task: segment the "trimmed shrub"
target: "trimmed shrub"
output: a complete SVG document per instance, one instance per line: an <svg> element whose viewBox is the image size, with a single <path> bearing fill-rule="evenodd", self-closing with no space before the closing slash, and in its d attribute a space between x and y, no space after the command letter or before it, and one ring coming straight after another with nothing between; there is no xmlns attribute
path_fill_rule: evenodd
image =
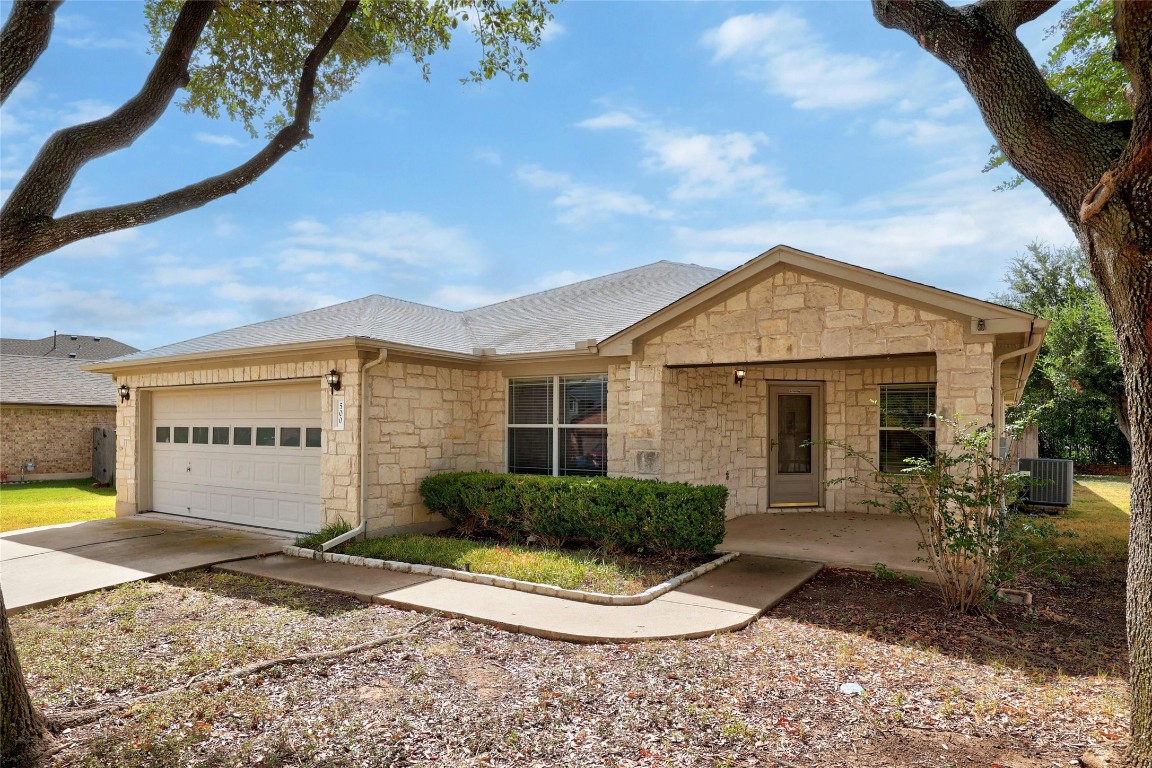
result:
<svg viewBox="0 0 1152 768"><path fill-rule="evenodd" d="M476 472L452 472L425 477L419 488L427 508L444 516L462 533L488 535L510 542L525 542L531 536L552 547L575 543L619 551L651 551L669 554L710 554L725 535L725 507L728 489L721 485L698 486L622 477L557 477Z"/></svg>

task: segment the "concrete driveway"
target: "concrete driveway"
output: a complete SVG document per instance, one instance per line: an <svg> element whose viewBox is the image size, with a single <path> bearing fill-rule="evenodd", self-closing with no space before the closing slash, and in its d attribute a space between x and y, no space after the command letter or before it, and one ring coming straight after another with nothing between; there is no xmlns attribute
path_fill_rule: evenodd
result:
<svg viewBox="0 0 1152 768"><path fill-rule="evenodd" d="M147 579L177 571L278 552L292 539L292 534L212 525L143 516L132 516L11 531L0 535L0 572L6 607L9 614L132 581Z"/></svg>

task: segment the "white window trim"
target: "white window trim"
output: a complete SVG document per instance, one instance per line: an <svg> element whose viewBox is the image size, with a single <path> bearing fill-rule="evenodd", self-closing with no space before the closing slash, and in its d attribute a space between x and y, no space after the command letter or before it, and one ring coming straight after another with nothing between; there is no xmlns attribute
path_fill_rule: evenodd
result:
<svg viewBox="0 0 1152 768"><path fill-rule="evenodd" d="M604 377L607 383L606 373L600 371L583 373L567 373L563 374L507 377L504 420L504 471L510 474L509 463L510 443L508 436L508 429L526 428L547 429L551 430L551 474L542 476L560 477L560 438L562 430L576 428L604 428L606 437L608 425L607 421L600 425L561 424L561 379ZM552 390L552 423L536 424L510 424L512 383L516 381L533 381L551 380Z"/></svg>

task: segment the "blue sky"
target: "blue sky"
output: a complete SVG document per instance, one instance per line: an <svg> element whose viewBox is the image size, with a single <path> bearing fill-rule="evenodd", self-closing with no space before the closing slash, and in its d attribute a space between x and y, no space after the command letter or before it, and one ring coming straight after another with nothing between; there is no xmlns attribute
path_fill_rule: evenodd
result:
<svg viewBox="0 0 1152 768"><path fill-rule="evenodd" d="M879 27L865 2L571 2L559 6L544 46L531 54L529 83L460 84L476 55L467 44L433 58L431 83L409 61L368 71L351 94L327 107L313 127L314 139L239 194L153 225L89 240L40 258L0 280L0 333L33 339L58 331L111 336L142 349L376 293L459 310L663 259L731 268L780 243L985 299L998 288L1007 262L1035 238L1058 244L1074 242L1066 224L1037 190L993 191L1007 175L980 173L992 141L958 79L901 33ZM0 186L6 194L51 130L108 113L138 89L151 63L141 6L133 2L73 2L60 8L53 44L0 114ZM136 200L220 172L244 160L260 146L240 126L171 109L136 145L88 165L66 198L64 211ZM1021 31L1035 55L1042 55L1052 12Z"/></svg>

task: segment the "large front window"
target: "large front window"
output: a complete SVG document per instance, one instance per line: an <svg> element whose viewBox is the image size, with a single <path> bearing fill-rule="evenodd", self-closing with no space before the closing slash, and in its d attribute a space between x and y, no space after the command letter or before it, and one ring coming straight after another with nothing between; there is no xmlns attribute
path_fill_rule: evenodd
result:
<svg viewBox="0 0 1152 768"><path fill-rule="evenodd" d="M904 384L900 385L884 385L880 387L879 467L882 472L898 473L907 468L906 458L929 458L935 449L936 439L935 419L930 416L936 409L936 388L934 384Z"/></svg>
<svg viewBox="0 0 1152 768"><path fill-rule="evenodd" d="M512 473L558 475L605 475L607 439L606 415L607 375L559 376L509 379L508 403L508 471Z"/></svg>

